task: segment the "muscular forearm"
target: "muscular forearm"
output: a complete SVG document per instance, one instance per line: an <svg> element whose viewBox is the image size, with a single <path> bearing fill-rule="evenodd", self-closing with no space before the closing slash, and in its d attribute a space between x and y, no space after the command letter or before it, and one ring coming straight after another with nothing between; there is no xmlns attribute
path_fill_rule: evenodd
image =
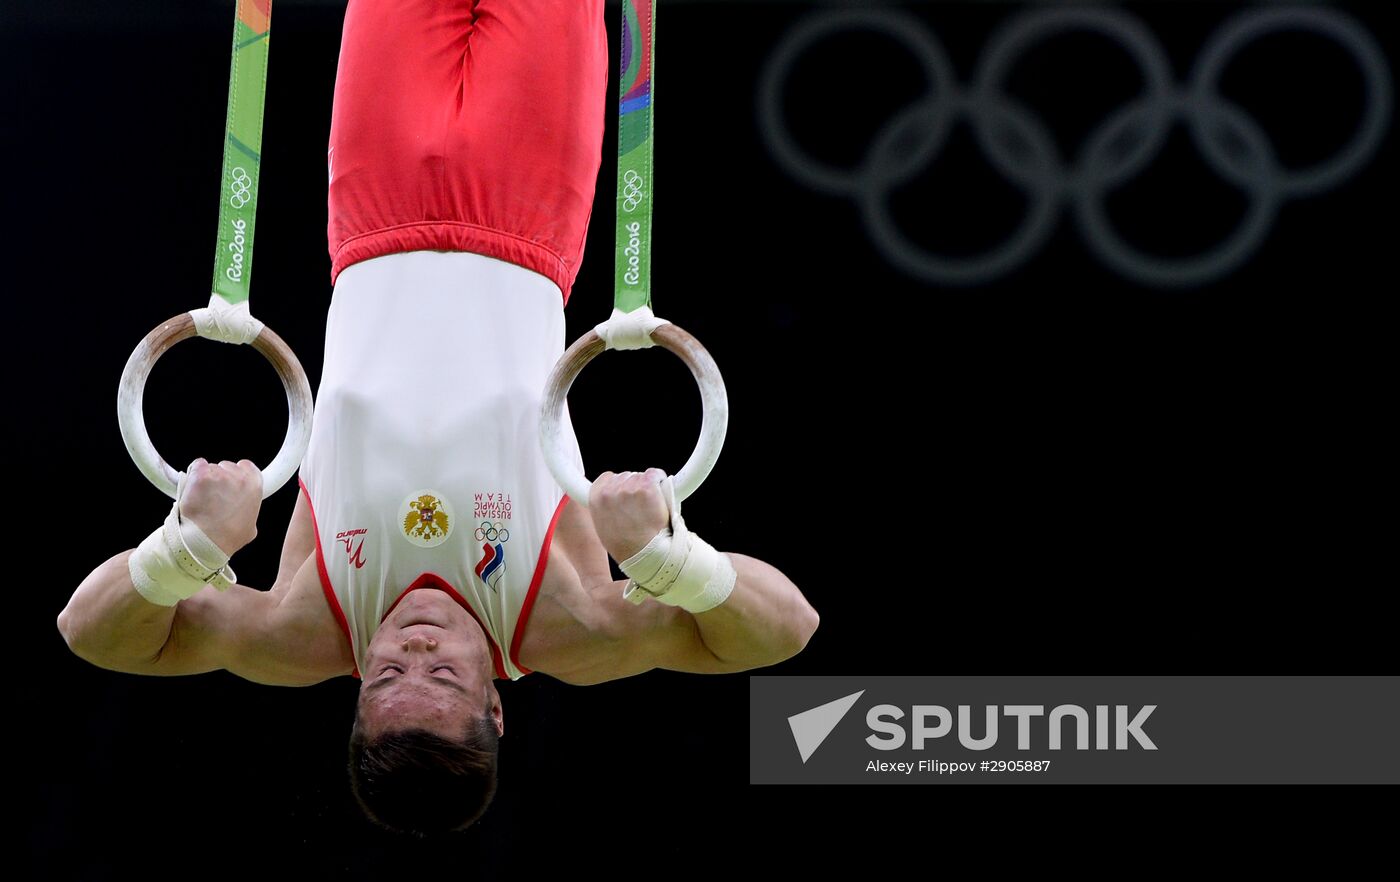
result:
<svg viewBox="0 0 1400 882"><path fill-rule="evenodd" d="M149 602L137 592L131 581L127 560L134 550L128 550L111 558L96 568L81 584L59 616L58 626L71 650L80 657L101 667L117 670L129 670L149 664L158 657L169 636L177 607L160 606Z"/></svg>
<svg viewBox="0 0 1400 882"><path fill-rule="evenodd" d="M654 668L700 672L736 671L776 664L802 651L818 625L818 616L796 585L770 564L744 555L720 552L672 520L677 503L669 497L673 491L665 473L655 467L642 474L602 472L590 487L589 517L600 541L628 578L626 599L634 601L637 588L655 597L656 609L651 615L621 615L607 619L611 628L634 639L618 641L624 657L589 669L587 682L598 682ZM690 536L682 546L674 544L677 531ZM736 578L726 594L730 564Z"/></svg>
<svg viewBox="0 0 1400 882"><path fill-rule="evenodd" d="M737 580L729 597L716 608L693 615L702 639L712 654L726 662L755 667L770 665L791 657L803 649L818 625L819 617L793 582L775 568L765 562L739 554L727 553L737 572Z"/></svg>

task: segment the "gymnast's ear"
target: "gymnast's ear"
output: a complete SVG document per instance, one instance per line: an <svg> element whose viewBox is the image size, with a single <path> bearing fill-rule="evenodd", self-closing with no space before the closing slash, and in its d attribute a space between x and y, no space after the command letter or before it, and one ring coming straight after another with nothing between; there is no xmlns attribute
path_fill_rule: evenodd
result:
<svg viewBox="0 0 1400 882"><path fill-rule="evenodd" d="M493 683L490 688L491 696L491 703L487 715L491 720L499 738L503 736L503 709L499 694Z"/></svg>

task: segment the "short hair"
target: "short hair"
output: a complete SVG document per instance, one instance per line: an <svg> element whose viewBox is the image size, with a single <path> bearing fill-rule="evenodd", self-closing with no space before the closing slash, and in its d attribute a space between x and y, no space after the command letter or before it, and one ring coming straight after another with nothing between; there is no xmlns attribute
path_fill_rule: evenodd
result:
<svg viewBox="0 0 1400 882"><path fill-rule="evenodd" d="M463 738L459 742L422 729L392 731L371 739L365 736L358 709L349 744L349 771L353 795L369 819L385 829L422 838L464 829L482 817L496 790L499 738L494 719L489 712L471 721Z"/></svg>

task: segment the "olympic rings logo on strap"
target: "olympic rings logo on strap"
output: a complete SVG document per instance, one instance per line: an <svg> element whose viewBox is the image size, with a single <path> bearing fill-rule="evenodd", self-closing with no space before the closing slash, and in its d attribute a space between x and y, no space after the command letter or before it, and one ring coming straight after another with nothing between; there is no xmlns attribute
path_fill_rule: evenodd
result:
<svg viewBox="0 0 1400 882"><path fill-rule="evenodd" d="M251 189L252 183L251 179L244 168L237 167L231 170L232 178L229 185L231 191L230 204L236 208L241 208L249 202L252 197Z"/></svg>
<svg viewBox="0 0 1400 882"><path fill-rule="evenodd" d="M628 169L624 175L622 192L623 206L626 211L631 212L637 208L644 196L643 187L644 182L640 174L634 170Z"/></svg>
<svg viewBox="0 0 1400 882"><path fill-rule="evenodd" d="M901 12L866 9L830 11L806 19L789 32L766 66L760 86L760 129L772 153L789 174L816 191L853 200L875 247L898 269L932 284L958 285L981 284L1013 272L1043 248L1055 230L1062 209L1069 206L1089 248L1101 262L1127 278L1154 286L1187 286L1218 279L1242 266L1268 238L1283 202L1328 191L1357 173L1374 156L1387 131L1392 101L1390 71L1375 38L1354 19L1332 8L1287 7L1249 10L1223 23L1208 39L1185 86L1175 82L1166 49L1139 19L1115 9L1074 7L1036 10L1014 18L990 39L978 60L971 87L957 82L947 52L919 20ZM1298 29L1331 39L1354 59L1365 81L1365 106L1354 138L1330 157L1304 169L1285 168L1261 123L1217 89L1224 71L1248 44L1270 34ZM783 118L782 92L799 58L823 38L852 30L875 31L902 45L922 63L931 81L930 92L883 125L857 167L839 168L814 159L794 139ZM993 249L967 258L937 255L911 241L890 216L889 197L893 190L933 163L946 145L955 120L968 120L980 149L994 168L1027 195L1028 209L1017 230ZM1249 197L1243 220L1223 242L1199 254L1169 258L1142 253L1121 236L1104 206L1107 195L1155 162L1176 123L1184 123L1210 169ZM1101 121L1071 164L1061 159L1047 122L1001 90L1011 70L1035 45L1068 32L1088 32L1112 38L1137 63L1145 91Z"/></svg>
<svg viewBox="0 0 1400 882"><path fill-rule="evenodd" d="M474 532L476 541L495 542L499 541L503 543L509 540L509 530L499 522L493 523L488 521L482 523Z"/></svg>

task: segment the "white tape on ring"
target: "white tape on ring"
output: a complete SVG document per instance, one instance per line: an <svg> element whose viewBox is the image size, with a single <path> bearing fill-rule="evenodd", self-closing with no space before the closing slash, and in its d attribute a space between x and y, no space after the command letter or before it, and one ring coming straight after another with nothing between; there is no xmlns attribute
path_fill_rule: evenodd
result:
<svg viewBox="0 0 1400 882"><path fill-rule="evenodd" d="M643 306L631 312L623 313L615 306L609 319L595 326L594 331L604 340L607 349L618 350L631 350L648 348L655 345L650 335L656 328L671 322L655 316L649 307Z"/></svg>
<svg viewBox="0 0 1400 882"><path fill-rule="evenodd" d="M248 300L235 304L230 304L217 294L213 294L208 307L189 311L199 335L206 338L234 344L248 344L258 337L265 324L251 315Z"/></svg>

